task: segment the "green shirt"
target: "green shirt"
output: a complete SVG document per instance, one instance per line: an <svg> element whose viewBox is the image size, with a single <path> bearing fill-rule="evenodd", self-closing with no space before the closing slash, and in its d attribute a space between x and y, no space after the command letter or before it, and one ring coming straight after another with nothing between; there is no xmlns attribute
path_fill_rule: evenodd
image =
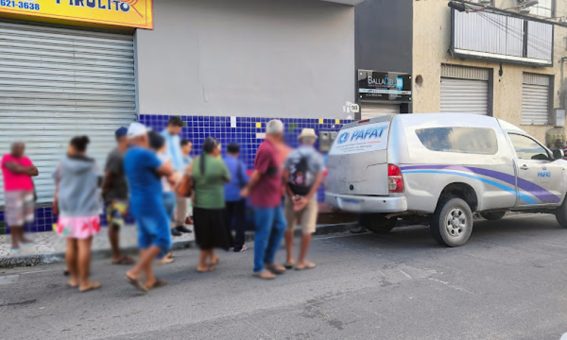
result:
<svg viewBox="0 0 567 340"><path fill-rule="evenodd" d="M224 191L224 184L231 179L230 178L229 172L222 159L206 155L202 155L193 161L192 173L195 189L195 201L194 206L198 208L209 209L221 209L225 208ZM201 173L201 163L203 160L203 156L205 161L205 169L204 173Z"/></svg>

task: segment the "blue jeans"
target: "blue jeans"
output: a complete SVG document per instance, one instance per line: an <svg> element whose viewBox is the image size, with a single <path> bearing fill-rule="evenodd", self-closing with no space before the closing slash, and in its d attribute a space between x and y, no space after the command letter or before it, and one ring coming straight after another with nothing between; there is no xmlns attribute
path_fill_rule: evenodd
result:
<svg viewBox="0 0 567 340"><path fill-rule="evenodd" d="M172 220L173 216L175 210L176 198L175 194L172 192L163 192L163 199L167 214L170 221Z"/></svg>
<svg viewBox="0 0 567 340"><path fill-rule="evenodd" d="M254 252L254 272L260 272L264 270L265 264L274 264L275 255L282 241L286 227L286 222L283 209L280 205L273 208L254 208L255 229Z"/></svg>

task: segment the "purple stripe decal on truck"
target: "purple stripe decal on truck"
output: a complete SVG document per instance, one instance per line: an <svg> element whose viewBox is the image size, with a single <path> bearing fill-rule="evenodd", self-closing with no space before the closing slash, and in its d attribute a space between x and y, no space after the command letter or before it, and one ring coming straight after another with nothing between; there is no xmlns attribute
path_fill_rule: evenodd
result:
<svg viewBox="0 0 567 340"><path fill-rule="evenodd" d="M406 170L429 169L438 169L457 170L469 172L497 179L512 185L516 186L516 177L502 172L482 168L472 167L441 165L416 165L414 166L407 166L401 167L402 171ZM532 194L544 203L558 203L561 201L560 197L553 194L546 189L536 184L518 177L518 187L522 190Z"/></svg>

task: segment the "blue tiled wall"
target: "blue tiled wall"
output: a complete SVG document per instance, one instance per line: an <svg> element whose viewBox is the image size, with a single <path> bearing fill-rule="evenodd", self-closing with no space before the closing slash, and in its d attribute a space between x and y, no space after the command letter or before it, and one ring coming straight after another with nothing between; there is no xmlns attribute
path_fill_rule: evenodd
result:
<svg viewBox="0 0 567 340"><path fill-rule="evenodd" d="M267 122L273 118L251 117L236 117L236 127L231 127L231 117L209 116L180 116L187 125L182 131L182 138L190 140L194 143L193 155L199 155L204 139L210 136L215 137L225 146L232 142L240 143L242 160L246 162L249 168L252 168L256 151L262 140L257 138L257 133L264 133ZM303 128L313 128L318 133L322 131L338 131L347 121L339 121L332 119L289 118L282 119L286 127L286 140L291 147L297 146L297 137ZM34 224L25 228L29 232L36 232L51 231L56 218L52 214L51 207L38 207L36 211ZM157 131L163 130L166 126L170 116L166 115L139 115L139 121L151 127ZM4 224L4 213L0 210L0 234L10 232ZM324 199L324 191L322 188L319 193L319 200Z"/></svg>
<svg viewBox="0 0 567 340"><path fill-rule="evenodd" d="M249 117L236 117L236 128L231 128L230 117L210 116L181 116L181 118L187 125L182 131L182 138L190 140L194 143L193 154L196 155L200 153L204 139L210 136L217 138L221 144L226 145L231 142L235 142L241 144L241 158L245 161L249 168L252 168L256 151L263 139L256 139L256 134L265 132L266 123L273 118ZM346 121L338 121L334 119L315 119L287 118L282 120L286 127L286 140L291 147L297 146L297 137L303 128L314 128L318 134L321 131L338 131ZM160 131L166 127L168 121L171 116L165 115L140 115L138 120L142 123L151 127L155 130Z"/></svg>
<svg viewBox="0 0 567 340"><path fill-rule="evenodd" d="M233 142L239 143L241 147L241 158L251 170L253 166L256 151L262 140L257 138L257 133L261 133L265 132L266 123L273 118L251 117L236 117L236 127L231 127L231 122L230 117L212 116L181 116L181 118L186 124L182 131L182 138L187 139L192 141L194 145L193 152L194 157L200 153L204 139L210 136L215 137L223 146ZM346 120L301 118L285 118L281 119L286 127L286 142L293 147L297 146L297 137L303 128L312 128L316 130L317 134L322 131L337 131L345 124L351 122ZM167 115L139 115L139 121L157 131L163 130L171 116ZM318 201L324 201L324 188L321 188L318 193Z"/></svg>

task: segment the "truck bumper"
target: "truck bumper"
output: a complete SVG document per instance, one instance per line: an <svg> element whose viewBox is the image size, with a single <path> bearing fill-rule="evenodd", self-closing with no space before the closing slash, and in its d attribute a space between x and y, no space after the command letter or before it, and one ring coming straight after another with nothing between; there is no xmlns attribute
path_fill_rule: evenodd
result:
<svg viewBox="0 0 567 340"><path fill-rule="evenodd" d="M381 197L377 196L365 196L345 195L326 192L325 195L327 204L343 211L362 213L395 213L407 211L407 202L406 198L402 196L392 197L385 196Z"/></svg>

